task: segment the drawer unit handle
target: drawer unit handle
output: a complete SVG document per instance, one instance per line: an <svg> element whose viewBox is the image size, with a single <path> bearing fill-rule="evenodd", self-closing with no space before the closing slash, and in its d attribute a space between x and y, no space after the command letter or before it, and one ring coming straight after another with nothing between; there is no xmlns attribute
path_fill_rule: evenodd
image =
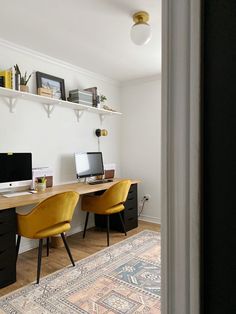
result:
<svg viewBox="0 0 236 314"><path fill-rule="evenodd" d="M134 197L130 197L126 200L130 201L134 200Z"/></svg>
<svg viewBox="0 0 236 314"><path fill-rule="evenodd" d="M129 220L129 221L134 219L134 217L131 217L127 219Z"/></svg>
<svg viewBox="0 0 236 314"><path fill-rule="evenodd" d="M135 208L130 207L132 208L125 209L127 210L130 211L128 210L133 210Z"/></svg>
<svg viewBox="0 0 236 314"><path fill-rule="evenodd" d="M11 223L12 223L12 221L16 220L12 217L6 217L2 218L0 215L0 224Z"/></svg>

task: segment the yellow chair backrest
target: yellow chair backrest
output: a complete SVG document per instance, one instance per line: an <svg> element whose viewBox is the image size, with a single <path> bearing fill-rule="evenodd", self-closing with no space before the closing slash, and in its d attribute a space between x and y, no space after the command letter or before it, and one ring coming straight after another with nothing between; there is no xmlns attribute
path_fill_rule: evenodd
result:
<svg viewBox="0 0 236 314"><path fill-rule="evenodd" d="M79 199L79 194L72 191L60 193L46 199L33 208L31 212L24 216L24 221L28 221L28 223L24 224L24 228L29 229L24 231L27 233L30 234L35 234L42 230L64 223L69 223L71 222L75 207ZM19 223L18 227L19 229L20 225Z"/></svg>
<svg viewBox="0 0 236 314"><path fill-rule="evenodd" d="M115 206L119 204L123 204L126 201L131 184L131 180L123 180L113 185L107 190L106 190L102 196L103 200L106 204L107 205L106 208Z"/></svg>

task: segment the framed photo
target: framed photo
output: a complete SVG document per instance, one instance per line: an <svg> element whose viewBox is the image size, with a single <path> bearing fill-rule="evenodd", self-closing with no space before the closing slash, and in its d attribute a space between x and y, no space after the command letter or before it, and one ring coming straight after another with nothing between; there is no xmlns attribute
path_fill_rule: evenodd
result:
<svg viewBox="0 0 236 314"><path fill-rule="evenodd" d="M59 78L51 75L40 72L36 72L36 79L37 91L39 87L40 88L47 88L52 90L52 97L55 99L67 100L66 99L65 92L65 88L64 79Z"/></svg>

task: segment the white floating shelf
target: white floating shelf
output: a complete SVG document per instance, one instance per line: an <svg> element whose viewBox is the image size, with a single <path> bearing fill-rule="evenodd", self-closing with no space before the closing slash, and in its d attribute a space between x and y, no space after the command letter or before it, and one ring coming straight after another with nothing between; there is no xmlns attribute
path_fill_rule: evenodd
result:
<svg viewBox="0 0 236 314"><path fill-rule="evenodd" d="M74 110L78 121L80 119L84 112L89 112L94 113L100 115L101 122L103 121L105 116L110 115L121 115L122 113L116 111L112 111L103 109L99 109L95 107L79 104L62 100L59 100L47 97L20 91L10 89L6 88L0 87L0 97L4 98L9 109L13 113L16 106L17 99L22 99L39 103L43 105L45 110L47 113L48 117L50 117L56 106L68 108Z"/></svg>

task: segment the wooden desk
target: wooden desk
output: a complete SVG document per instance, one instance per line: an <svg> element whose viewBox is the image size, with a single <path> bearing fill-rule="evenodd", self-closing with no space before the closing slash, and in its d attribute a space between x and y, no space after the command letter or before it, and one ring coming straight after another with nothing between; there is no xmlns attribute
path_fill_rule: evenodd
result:
<svg viewBox="0 0 236 314"><path fill-rule="evenodd" d="M0 210L4 210L6 209L29 205L36 204L49 197L58 193L68 191L75 191L82 195L96 192L108 189L111 186L117 182L118 182L122 179L114 179L114 181L106 183L91 185L83 183L76 183L59 185L48 188L44 192L40 192L35 194L24 195L13 197L8 198L0 195ZM140 183L140 180L132 180L132 184Z"/></svg>
<svg viewBox="0 0 236 314"><path fill-rule="evenodd" d="M70 191L75 191L82 195L106 190L106 189L122 179L116 179L112 182L104 183L95 185L91 185L83 183L76 183L60 185L49 188L47 188L45 192L41 192L34 194L25 195L7 198L3 196L0 196L0 288L11 284L16 281L16 264L15 260L16 254L15 244L16 230L16 215L15 208L28 205L36 204L51 196L61 192ZM132 180L132 185L135 185L141 181L138 180Z"/></svg>

